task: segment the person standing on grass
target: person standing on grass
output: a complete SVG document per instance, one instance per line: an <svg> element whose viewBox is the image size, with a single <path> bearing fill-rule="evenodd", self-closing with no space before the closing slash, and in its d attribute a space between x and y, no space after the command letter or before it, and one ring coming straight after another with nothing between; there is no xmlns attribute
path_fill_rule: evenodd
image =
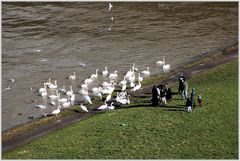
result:
<svg viewBox="0 0 240 161"><path fill-rule="evenodd" d="M187 110L188 112L192 112L192 100L191 102L190 98L187 98L186 104Z"/></svg>
<svg viewBox="0 0 240 161"><path fill-rule="evenodd" d="M165 83L165 85L164 89L166 94L166 98L167 102L170 102L172 98L172 93L170 88L169 88L167 83Z"/></svg>
<svg viewBox="0 0 240 161"><path fill-rule="evenodd" d="M179 86L178 90L179 94L183 97L181 98L184 98L184 83L186 80L182 72L181 74L180 72L179 77Z"/></svg>
<svg viewBox="0 0 240 161"><path fill-rule="evenodd" d="M195 97L196 91L195 93L195 88L192 88L191 96L192 108L195 108Z"/></svg>
<svg viewBox="0 0 240 161"><path fill-rule="evenodd" d="M202 99L201 95L198 95L198 103L199 107L202 107Z"/></svg>
<svg viewBox="0 0 240 161"><path fill-rule="evenodd" d="M184 89L183 93L184 97L184 99L187 99L188 89L188 85L187 81L184 81L183 85Z"/></svg>
<svg viewBox="0 0 240 161"><path fill-rule="evenodd" d="M155 84L152 89L152 106L158 106L159 102L158 104L159 100L160 92L158 88L157 88Z"/></svg>

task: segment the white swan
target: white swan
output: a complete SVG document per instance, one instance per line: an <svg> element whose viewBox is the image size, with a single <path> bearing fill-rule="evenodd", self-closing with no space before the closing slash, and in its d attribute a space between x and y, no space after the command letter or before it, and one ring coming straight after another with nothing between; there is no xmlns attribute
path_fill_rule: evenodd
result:
<svg viewBox="0 0 240 161"><path fill-rule="evenodd" d="M138 81L142 81L141 82L143 81L143 77L141 77L141 73L138 73Z"/></svg>
<svg viewBox="0 0 240 161"><path fill-rule="evenodd" d="M88 86L85 82L84 84L81 85L81 88L83 88L87 90Z"/></svg>
<svg viewBox="0 0 240 161"><path fill-rule="evenodd" d="M169 70L170 70L170 64L167 64L163 66L163 71L165 72Z"/></svg>
<svg viewBox="0 0 240 161"><path fill-rule="evenodd" d="M108 105L106 109L110 110L110 111L115 109L115 107L113 105L114 102L111 102L111 105L109 107Z"/></svg>
<svg viewBox="0 0 240 161"><path fill-rule="evenodd" d="M131 77L133 73L132 69L130 69L125 75L124 77L129 80L129 77Z"/></svg>
<svg viewBox="0 0 240 161"><path fill-rule="evenodd" d="M72 80L76 80L76 75L74 70L73 75L70 75L68 79Z"/></svg>
<svg viewBox="0 0 240 161"><path fill-rule="evenodd" d="M80 107L84 112L89 112L87 108L85 108L87 107L83 105L83 102L82 104L81 102Z"/></svg>
<svg viewBox="0 0 240 161"><path fill-rule="evenodd" d="M91 78L89 78L85 80L84 83L87 84L87 85L92 83L93 81L93 79Z"/></svg>
<svg viewBox="0 0 240 161"><path fill-rule="evenodd" d="M59 114L61 110L60 111L61 106L58 106L57 109L51 112L51 115L55 115Z"/></svg>
<svg viewBox="0 0 240 161"><path fill-rule="evenodd" d="M126 85L127 81L126 82L126 77L124 75L124 79L121 81L120 81L119 85L123 85L121 86Z"/></svg>
<svg viewBox="0 0 240 161"><path fill-rule="evenodd" d="M42 109L46 109L46 106L44 105L35 105L36 108Z"/></svg>
<svg viewBox="0 0 240 161"><path fill-rule="evenodd" d="M42 97L46 97L47 95L47 90L38 94L42 96Z"/></svg>
<svg viewBox="0 0 240 161"><path fill-rule="evenodd" d="M52 85L51 81L51 78L49 78L48 82L47 82L44 84L48 87L51 83Z"/></svg>
<svg viewBox="0 0 240 161"><path fill-rule="evenodd" d="M108 11L110 12L112 7L114 6L110 3L109 2L109 6Z"/></svg>
<svg viewBox="0 0 240 161"><path fill-rule="evenodd" d="M108 94L106 98L106 102L107 102L111 99L111 95L113 93Z"/></svg>
<svg viewBox="0 0 240 161"><path fill-rule="evenodd" d="M135 67L135 63L133 63L132 66L132 71L138 71L138 68Z"/></svg>
<svg viewBox="0 0 240 161"><path fill-rule="evenodd" d="M51 89L56 89L57 87L57 80L54 81L55 84L51 84L47 87Z"/></svg>
<svg viewBox="0 0 240 161"><path fill-rule="evenodd" d="M162 58L162 60L156 61L155 64L163 66L164 64L165 66L165 58Z"/></svg>
<svg viewBox="0 0 240 161"><path fill-rule="evenodd" d="M98 78L98 69L96 69L96 73L91 75L91 77L89 78L94 79Z"/></svg>
<svg viewBox="0 0 240 161"><path fill-rule="evenodd" d="M39 89L39 91L38 89L39 93L45 92L46 90L46 85L44 81L44 87Z"/></svg>
<svg viewBox="0 0 240 161"><path fill-rule="evenodd" d="M71 94L70 100L72 105L76 104L75 103L75 94L73 94L72 96Z"/></svg>
<svg viewBox="0 0 240 161"><path fill-rule="evenodd" d="M101 90L101 93L104 94L109 94L113 93L114 89L115 91L115 86L113 84L112 86L108 86L108 87Z"/></svg>
<svg viewBox="0 0 240 161"><path fill-rule="evenodd" d="M102 75L105 76L109 75L108 74L107 66L106 66L104 71L102 71Z"/></svg>
<svg viewBox="0 0 240 161"><path fill-rule="evenodd" d="M87 95L84 96L84 101L87 103L92 104L91 98Z"/></svg>
<svg viewBox="0 0 240 161"><path fill-rule="evenodd" d="M117 73L119 72L115 70L113 74L112 72L109 76L110 79L117 79L118 75Z"/></svg>
<svg viewBox="0 0 240 161"><path fill-rule="evenodd" d="M128 94L127 99L119 99L118 102L122 104L130 104L130 101L129 96Z"/></svg>
<svg viewBox="0 0 240 161"><path fill-rule="evenodd" d="M101 92L102 88L103 87L95 87L90 90L94 93L97 93Z"/></svg>
<svg viewBox="0 0 240 161"><path fill-rule="evenodd" d="M56 104L51 97L50 101L51 100L49 104L53 106L57 105Z"/></svg>
<svg viewBox="0 0 240 161"><path fill-rule="evenodd" d="M69 100L66 98L62 98L60 97L60 93L58 93L58 102L61 104L65 103Z"/></svg>
<svg viewBox="0 0 240 161"><path fill-rule="evenodd" d="M135 83L131 81L130 83L130 87L133 88L135 87Z"/></svg>
<svg viewBox="0 0 240 161"><path fill-rule="evenodd" d="M134 92L140 89L141 87L141 83L142 82L138 81L138 85L137 86L133 86L135 87L129 91L131 92Z"/></svg>
<svg viewBox="0 0 240 161"><path fill-rule="evenodd" d="M56 92L56 95L51 95L47 97L54 100L58 98L58 89Z"/></svg>
<svg viewBox="0 0 240 161"><path fill-rule="evenodd" d="M125 83L122 87L121 91L125 91L127 87L127 85Z"/></svg>
<svg viewBox="0 0 240 161"><path fill-rule="evenodd" d="M83 88L79 90L81 91L77 92L82 95L88 95L88 91L85 89Z"/></svg>
<svg viewBox="0 0 240 161"><path fill-rule="evenodd" d="M69 101L62 104L62 107L65 108L71 107L71 104L70 99Z"/></svg>
<svg viewBox="0 0 240 161"><path fill-rule="evenodd" d="M70 97L73 95L73 90L71 85L70 87L70 91L68 91L67 90L66 95Z"/></svg>
<svg viewBox="0 0 240 161"><path fill-rule="evenodd" d="M62 93L66 93L66 90L64 85L63 84L63 88L59 88L58 90Z"/></svg>
<svg viewBox="0 0 240 161"><path fill-rule="evenodd" d="M147 67L147 69L143 71L141 71L141 74L146 75L150 75L149 67Z"/></svg>
<svg viewBox="0 0 240 161"><path fill-rule="evenodd" d="M108 105L107 105L106 101L104 102L105 104L100 106L100 107L97 108L97 110L102 110L106 109Z"/></svg>

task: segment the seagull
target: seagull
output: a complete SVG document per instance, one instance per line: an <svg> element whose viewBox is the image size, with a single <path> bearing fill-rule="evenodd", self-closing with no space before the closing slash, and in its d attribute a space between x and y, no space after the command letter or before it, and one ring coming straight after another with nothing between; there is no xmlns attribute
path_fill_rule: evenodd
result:
<svg viewBox="0 0 240 161"><path fill-rule="evenodd" d="M111 21L114 21L114 19L115 18L111 17Z"/></svg>
<svg viewBox="0 0 240 161"><path fill-rule="evenodd" d="M34 49L34 51L39 53L41 50L42 49Z"/></svg>
<svg viewBox="0 0 240 161"><path fill-rule="evenodd" d="M3 90L5 91L10 90L10 83L8 87Z"/></svg>
<svg viewBox="0 0 240 161"><path fill-rule="evenodd" d="M110 12L112 7L114 6L110 3L109 4L109 10L108 11Z"/></svg>

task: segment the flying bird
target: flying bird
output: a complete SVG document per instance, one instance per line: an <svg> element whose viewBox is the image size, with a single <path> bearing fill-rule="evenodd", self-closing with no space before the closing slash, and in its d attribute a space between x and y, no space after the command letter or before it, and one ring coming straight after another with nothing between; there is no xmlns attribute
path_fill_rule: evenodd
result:
<svg viewBox="0 0 240 161"><path fill-rule="evenodd" d="M109 4L109 10L108 11L110 12L112 7L114 6L110 3Z"/></svg>

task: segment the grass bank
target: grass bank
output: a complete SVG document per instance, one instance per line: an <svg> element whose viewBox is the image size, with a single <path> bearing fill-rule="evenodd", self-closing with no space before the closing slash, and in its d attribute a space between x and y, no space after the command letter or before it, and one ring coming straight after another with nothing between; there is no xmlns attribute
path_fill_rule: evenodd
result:
<svg viewBox="0 0 240 161"><path fill-rule="evenodd" d="M5 152L1 155L3 159L238 159L238 61L236 60L201 74L188 81L190 87L195 87L197 94L201 94L203 98L203 108L198 107L191 113L187 113L184 106L185 102L177 95L173 96L173 101L168 104L167 107L151 107L149 100L150 95L144 95L147 97L138 98L134 104L130 104L131 107L137 107L116 110L111 112L107 112L85 120L76 123L70 126L52 133L36 140L26 145L11 151ZM172 91L177 92L177 87L173 87Z"/></svg>

